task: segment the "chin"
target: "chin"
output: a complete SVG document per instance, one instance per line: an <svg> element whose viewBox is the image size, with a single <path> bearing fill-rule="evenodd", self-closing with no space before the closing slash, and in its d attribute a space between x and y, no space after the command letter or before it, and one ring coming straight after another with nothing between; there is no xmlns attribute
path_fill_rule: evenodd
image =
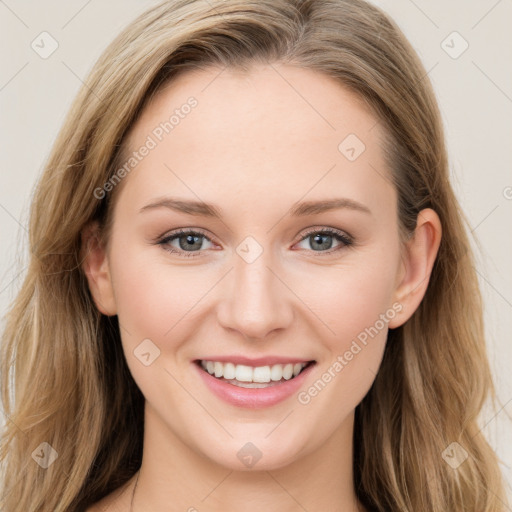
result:
<svg viewBox="0 0 512 512"><path fill-rule="evenodd" d="M265 428L258 432L236 435L219 445L219 437L206 446L198 446L200 452L215 463L233 471L241 471L276 470L287 466L305 455L304 447L307 443L298 436L292 436L289 432L268 434L272 429ZM317 443L310 442L310 447Z"/></svg>

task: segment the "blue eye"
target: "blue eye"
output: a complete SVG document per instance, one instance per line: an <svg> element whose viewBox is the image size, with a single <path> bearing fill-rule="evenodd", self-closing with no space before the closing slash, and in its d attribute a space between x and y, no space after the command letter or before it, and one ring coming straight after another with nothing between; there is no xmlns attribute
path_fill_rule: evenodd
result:
<svg viewBox="0 0 512 512"><path fill-rule="evenodd" d="M180 230L170 234L157 243L161 245L168 251L172 253L178 253L187 257L195 257L203 247L203 239L210 241L205 235L199 232L188 230ZM171 243L175 241L178 241L178 251Z"/></svg>
<svg viewBox="0 0 512 512"><path fill-rule="evenodd" d="M302 238L300 242L309 241L312 248L317 247L312 251L323 254L330 254L353 244L352 238L343 232L330 228L325 228L320 230L316 229L310 231ZM339 245L332 249L333 240L338 241Z"/></svg>
<svg viewBox="0 0 512 512"><path fill-rule="evenodd" d="M168 252L187 257L193 257L200 256L205 249L203 245L204 240L213 243L207 236L198 231L182 229L169 234L156 243L163 246ZM310 241L310 246L312 251L319 254L331 254L353 244L352 238L348 235L338 230L330 228L317 229L317 228L306 233L299 242ZM337 241L338 245L332 248L333 240Z"/></svg>

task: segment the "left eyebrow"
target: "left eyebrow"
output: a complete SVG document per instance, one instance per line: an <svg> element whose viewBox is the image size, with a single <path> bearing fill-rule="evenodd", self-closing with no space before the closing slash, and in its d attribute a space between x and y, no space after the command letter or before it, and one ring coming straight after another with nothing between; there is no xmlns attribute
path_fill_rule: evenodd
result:
<svg viewBox="0 0 512 512"><path fill-rule="evenodd" d="M290 214L293 216L303 216L316 214L336 209L350 209L363 212L372 215L370 209L361 203L348 198L338 198L334 199L318 201L309 201L296 204L291 207Z"/></svg>
<svg viewBox="0 0 512 512"><path fill-rule="evenodd" d="M174 198L161 198L141 208L140 212L158 208L166 208L190 215L218 218L222 217L220 209L212 204L199 201L189 200ZM337 198L335 199L316 201L308 201L294 204L290 210L290 215L296 217L318 214L327 211L338 209L350 209L363 212L371 215L372 214L369 208L362 204L349 198Z"/></svg>

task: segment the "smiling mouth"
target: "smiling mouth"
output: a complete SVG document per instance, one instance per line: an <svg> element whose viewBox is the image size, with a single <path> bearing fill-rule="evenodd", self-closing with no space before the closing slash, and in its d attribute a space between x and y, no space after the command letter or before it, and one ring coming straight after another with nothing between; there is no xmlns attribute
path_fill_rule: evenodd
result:
<svg viewBox="0 0 512 512"><path fill-rule="evenodd" d="M299 363L278 364L255 367L227 362L212 361L206 360L199 360L195 362L206 372L217 379L239 387L248 388L265 388L277 385L295 378L307 368L315 363L315 361L311 361Z"/></svg>

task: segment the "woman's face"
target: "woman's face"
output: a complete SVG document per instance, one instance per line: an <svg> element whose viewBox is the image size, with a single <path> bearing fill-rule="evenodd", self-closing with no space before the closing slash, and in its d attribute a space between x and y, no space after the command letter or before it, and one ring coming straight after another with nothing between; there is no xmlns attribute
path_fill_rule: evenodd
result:
<svg viewBox="0 0 512 512"><path fill-rule="evenodd" d="M102 312L118 315L124 351L131 373L146 399L146 423L164 437L226 467L241 469L258 459L258 468L279 468L326 445L338 431L349 432L354 409L370 389L382 359L388 329L402 324L412 313L400 300L400 287L404 272L397 220L397 196L381 151L382 127L358 99L331 78L311 70L276 64L254 66L249 74L216 68L184 74L156 95L130 133L124 178L115 207L113 227L105 266L112 295L103 294Z"/></svg>

